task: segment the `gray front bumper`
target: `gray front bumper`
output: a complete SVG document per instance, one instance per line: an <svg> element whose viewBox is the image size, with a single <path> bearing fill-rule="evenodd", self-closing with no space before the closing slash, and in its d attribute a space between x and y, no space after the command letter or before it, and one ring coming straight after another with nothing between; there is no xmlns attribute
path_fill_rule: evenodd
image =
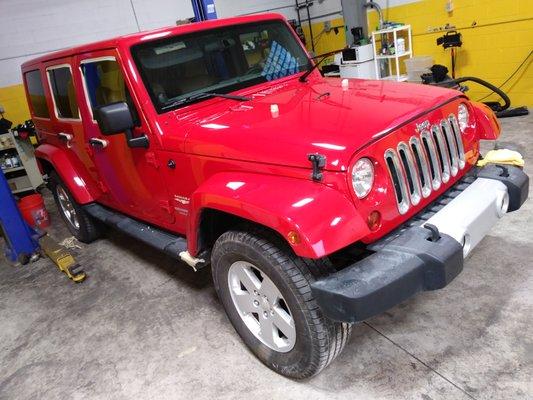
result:
<svg viewBox="0 0 533 400"><path fill-rule="evenodd" d="M504 213L519 209L528 197L529 178L520 168L500 165L489 165L484 168L473 171L473 176L468 177L459 194L452 196L445 194L436 201L437 206L429 211L425 210L412 220L410 226L403 228L369 247L374 253L366 258L322 279L315 281L311 286L313 294L325 315L333 320L351 322L361 321L386 310L421 291L443 288L462 271L464 258Z"/></svg>

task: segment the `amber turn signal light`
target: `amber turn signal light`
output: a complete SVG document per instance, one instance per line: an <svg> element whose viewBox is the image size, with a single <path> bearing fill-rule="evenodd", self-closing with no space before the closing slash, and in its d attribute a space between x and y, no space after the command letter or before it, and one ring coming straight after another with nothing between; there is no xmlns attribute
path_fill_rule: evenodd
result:
<svg viewBox="0 0 533 400"><path fill-rule="evenodd" d="M288 242L292 245L296 245L300 243L300 237L298 233L294 231L290 231L287 235Z"/></svg>
<svg viewBox="0 0 533 400"><path fill-rule="evenodd" d="M381 224L381 215L379 211L373 210L368 216L367 220L367 224L369 228L371 231L375 231L380 228Z"/></svg>

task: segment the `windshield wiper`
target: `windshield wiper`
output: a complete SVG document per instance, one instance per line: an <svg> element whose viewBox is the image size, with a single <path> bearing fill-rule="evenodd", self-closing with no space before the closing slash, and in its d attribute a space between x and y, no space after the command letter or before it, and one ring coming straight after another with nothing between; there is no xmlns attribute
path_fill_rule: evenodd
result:
<svg viewBox="0 0 533 400"><path fill-rule="evenodd" d="M332 55L339 53L346 49L347 48L344 48L340 49L325 53L318 56L312 58L315 59L320 58L320 60L319 61L314 63L306 72L299 77L299 81L302 82L306 82L309 75L326 59Z"/></svg>
<svg viewBox="0 0 533 400"><path fill-rule="evenodd" d="M240 101L247 101L252 99L249 97L233 95L213 92L202 92L182 98L178 100L171 102L162 106L162 110L164 110L195 101L196 100L212 97L218 97Z"/></svg>

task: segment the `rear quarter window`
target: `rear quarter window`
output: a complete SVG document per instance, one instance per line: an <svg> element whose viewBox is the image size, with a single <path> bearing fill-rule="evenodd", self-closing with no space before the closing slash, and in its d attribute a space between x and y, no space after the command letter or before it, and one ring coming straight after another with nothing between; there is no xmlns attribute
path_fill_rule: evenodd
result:
<svg viewBox="0 0 533 400"><path fill-rule="evenodd" d="M65 119L79 119L79 113L78 106L71 70L69 66L59 66L48 69L48 76L56 110L57 117Z"/></svg>
<svg viewBox="0 0 533 400"><path fill-rule="evenodd" d="M25 76L26 85L29 96L30 105L33 111L33 116L37 117L46 118L50 117L45 95L44 93L44 89L41 77L40 70L35 70L26 73Z"/></svg>

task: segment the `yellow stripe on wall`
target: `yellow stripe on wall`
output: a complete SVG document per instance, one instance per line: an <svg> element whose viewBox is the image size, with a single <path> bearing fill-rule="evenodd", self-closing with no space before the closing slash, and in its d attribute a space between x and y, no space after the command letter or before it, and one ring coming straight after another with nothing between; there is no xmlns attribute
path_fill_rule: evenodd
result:
<svg viewBox="0 0 533 400"><path fill-rule="evenodd" d="M448 23L456 26L463 36L463 46L458 50L456 76L476 76L498 86L508 78L533 48L533 0L453 0L454 9L452 13L445 12L445 1L437 0L421 0L421 1L384 9L384 13L386 20L411 24L413 33L413 46L415 55L431 55L436 63L445 65L451 70L449 52L436 44L436 39L444 34L442 32L428 33L428 28L443 26ZM533 55L529 60L503 89L509 95L514 106L524 105L533 106ZM5 117L17 125L30 117L22 84L0 88L0 103L6 110ZM336 35L332 29L329 33L323 33L324 22L313 23L313 30L315 37L315 53L319 54L345 47L345 30L341 27ZM488 90L471 83L467 93L470 98L476 100L487 94ZM369 18L369 30L373 30L377 25L377 13L373 11L368 14ZM311 49L308 24L304 23L303 29L307 39L307 48ZM342 26L344 22L341 17L331 21L331 26ZM496 100L498 96L492 95L486 100ZM470 28L475 21L476 27Z"/></svg>
<svg viewBox="0 0 533 400"><path fill-rule="evenodd" d="M463 45L457 52L456 77L471 76L478 77L498 86L509 77L533 49L533 0L504 1L500 0L453 0L454 9L452 13L446 13L444 0L423 0L416 2L389 8L383 11L386 20L411 24L413 36L413 48L415 56L429 55L433 57L435 63L447 66L451 74L451 64L450 51L436 45L436 39L445 32L428 33L428 29L443 26L447 24L455 25L462 34ZM503 89L510 96L513 106L527 105L533 107L533 55L528 61ZM319 55L345 46L345 31L341 28L338 35L331 32L321 36L315 47L315 53ZM470 89L466 94L475 101L488 94L489 90L472 83L466 83ZM369 32L377 28L377 12L371 11L368 15ZM313 23L313 32L316 37L322 30L324 26L323 22ZM308 24L304 23L304 31L307 41L307 48L311 49ZM332 26L343 25L341 18L331 21ZM486 101L499 99L497 95L491 95ZM476 27L470 28L475 21Z"/></svg>
<svg viewBox="0 0 533 400"><path fill-rule="evenodd" d="M445 1L423 0L418 2L389 8L383 12L388 20L410 24L413 32L413 49L415 55L428 55L433 57L435 63L447 66L451 74L451 60L450 51L436 45L436 39L444 34L444 32L428 33L428 29L443 26L447 24L454 25L462 35L463 44L457 54L456 77L473 76L483 79L497 86L501 85L517 68L533 48L533 0L523 0L504 1L498 0L453 0L454 9L452 13L445 12ZM512 79L502 88L510 97L513 106L533 105L533 71L531 67L533 56L529 60ZM489 90L468 81L469 90L466 94L475 101L488 94ZM377 13L372 11L369 15L369 29L374 29L377 24ZM498 95L493 95L485 100L498 100Z"/></svg>
<svg viewBox="0 0 533 400"><path fill-rule="evenodd" d="M5 111L4 117L13 122L13 127L31 118L27 104L24 88L22 84L0 88L0 104L4 107Z"/></svg>
<svg viewBox="0 0 533 400"><path fill-rule="evenodd" d="M314 36L315 48L315 54L318 55L322 54L346 47L346 37L343 18L337 18L330 21L332 27L337 27L337 34L332 28L329 33L324 31L324 23L322 22L313 23L312 26ZM312 49L308 23L304 22L302 28L306 38L306 46L308 50Z"/></svg>

